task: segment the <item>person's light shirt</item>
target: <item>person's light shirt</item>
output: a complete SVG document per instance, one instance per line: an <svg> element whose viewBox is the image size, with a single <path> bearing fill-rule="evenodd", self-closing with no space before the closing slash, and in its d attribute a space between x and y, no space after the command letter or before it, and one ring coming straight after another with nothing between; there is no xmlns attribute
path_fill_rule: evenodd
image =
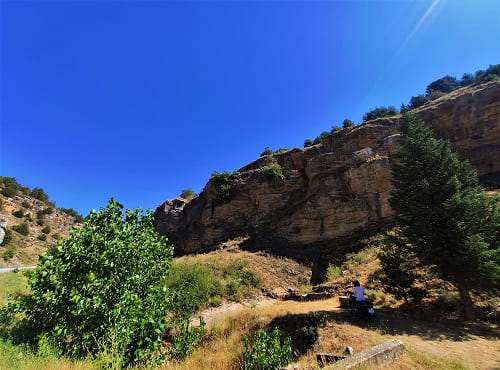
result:
<svg viewBox="0 0 500 370"><path fill-rule="evenodd" d="M355 286L353 289L353 294L357 301L361 301L365 300L364 293L364 289L360 286Z"/></svg>

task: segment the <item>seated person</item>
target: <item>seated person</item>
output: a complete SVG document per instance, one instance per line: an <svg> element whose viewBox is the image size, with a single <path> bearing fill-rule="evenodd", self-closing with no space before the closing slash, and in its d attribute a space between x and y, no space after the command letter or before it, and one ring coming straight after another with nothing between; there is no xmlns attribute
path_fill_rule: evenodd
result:
<svg viewBox="0 0 500 370"><path fill-rule="evenodd" d="M359 281L354 281L353 286L354 284L354 287L352 293L352 297L356 302L365 301L364 290L360 285Z"/></svg>

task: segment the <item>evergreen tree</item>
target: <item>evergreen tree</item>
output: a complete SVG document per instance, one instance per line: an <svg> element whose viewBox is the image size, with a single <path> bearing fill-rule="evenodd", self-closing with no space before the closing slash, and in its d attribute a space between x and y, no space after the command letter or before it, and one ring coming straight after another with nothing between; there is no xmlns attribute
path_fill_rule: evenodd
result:
<svg viewBox="0 0 500 370"><path fill-rule="evenodd" d="M409 112L404 114L400 122L401 137L400 142L401 147L392 166L392 180L394 188L389 199L397 226L396 236L399 240L398 244L406 245L422 264L430 268L444 279L453 283L459 291L464 308L464 318L468 319L472 317L472 302L470 296L470 289L493 291L500 286L500 214L499 199L487 196L479 185L476 173L472 170L467 162L462 162L451 149L447 141L434 139L432 132L413 114Z"/></svg>

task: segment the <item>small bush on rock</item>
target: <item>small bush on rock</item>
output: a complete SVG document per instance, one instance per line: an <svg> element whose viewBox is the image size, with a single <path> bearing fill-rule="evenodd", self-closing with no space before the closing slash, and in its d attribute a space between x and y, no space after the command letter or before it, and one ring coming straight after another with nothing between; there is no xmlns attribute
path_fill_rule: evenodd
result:
<svg viewBox="0 0 500 370"><path fill-rule="evenodd" d="M22 218L24 215L23 211L21 210L15 210L17 211L13 211L12 214L14 216L18 218Z"/></svg>
<svg viewBox="0 0 500 370"><path fill-rule="evenodd" d="M276 163L263 167L258 170L261 175L265 177L267 181L271 182L276 183L283 181L284 177L282 170L282 167L277 163Z"/></svg>
<svg viewBox="0 0 500 370"><path fill-rule="evenodd" d="M29 233L29 226L27 222L23 222L20 224L12 227L13 230L24 236L27 236Z"/></svg>

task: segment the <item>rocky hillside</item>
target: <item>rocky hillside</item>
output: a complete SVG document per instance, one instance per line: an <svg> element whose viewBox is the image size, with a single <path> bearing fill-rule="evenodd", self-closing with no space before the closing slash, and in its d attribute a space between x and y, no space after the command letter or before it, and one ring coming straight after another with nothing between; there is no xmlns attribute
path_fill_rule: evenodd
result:
<svg viewBox="0 0 500 370"><path fill-rule="evenodd" d="M155 212L155 224L158 231L167 236L174 245L177 254L193 253L210 250L222 241L241 236L248 237L247 248L265 249L302 260L317 262L321 265L337 258L347 251L369 241L371 236L390 224L391 212L388 202L391 156L397 148L397 116L369 121L359 126L334 133L315 146L264 156L243 167L223 184L215 177L211 178L200 195L190 200L178 198L164 202ZM462 88L418 108L418 113L434 131L437 136L447 138L462 158L467 158L477 170L483 184L496 188L500 187L500 88L500 81ZM274 178L268 174L272 168L281 168L282 174L274 173Z"/></svg>
<svg viewBox="0 0 500 370"><path fill-rule="evenodd" d="M0 267L11 267L35 264L39 255L43 252L60 237L68 235L70 228L79 224L81 217L77 215L72 215L73 212L56 208L53 203L48 200L41 200L34 197L28 188L20 186L14 191L9 192L5 191L5 184L0 182Z"/></svg>

